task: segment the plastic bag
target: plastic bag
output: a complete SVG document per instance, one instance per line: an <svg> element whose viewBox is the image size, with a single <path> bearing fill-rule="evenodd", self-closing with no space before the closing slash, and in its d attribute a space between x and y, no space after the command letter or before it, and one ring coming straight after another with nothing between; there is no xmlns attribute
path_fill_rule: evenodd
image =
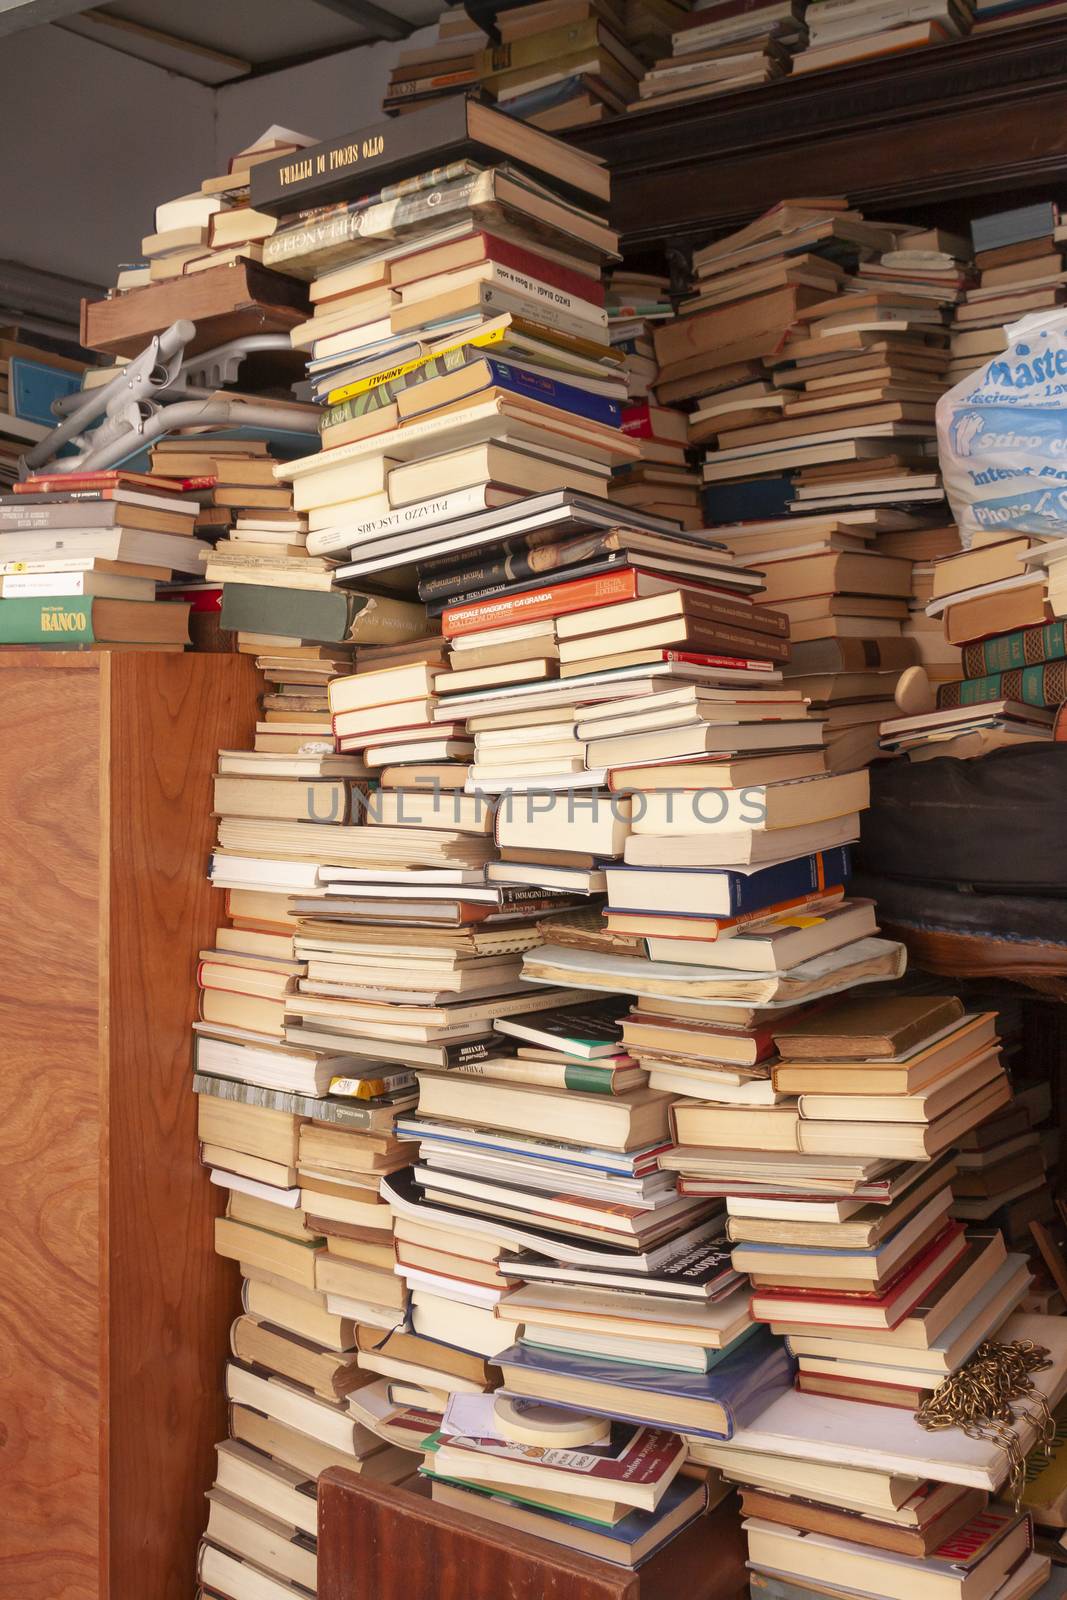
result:
<svg viewBox="0 0 1067 1600"><path fill-rule="evenodd" d="M946 492L965 547L971 546L975 532L1022 532L1057 540L1067 536L1067 310L1032 314L1007 328L1009 347L942 396L936 407L938 446Z"/></svg>

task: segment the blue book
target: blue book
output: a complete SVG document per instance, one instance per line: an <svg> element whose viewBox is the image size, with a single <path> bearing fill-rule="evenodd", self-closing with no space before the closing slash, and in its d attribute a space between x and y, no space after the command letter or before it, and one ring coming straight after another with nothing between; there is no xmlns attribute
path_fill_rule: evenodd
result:
<svg viewBox="0 0 1067 1600"><path fill-rule="evenodd" d="M482 355L490 374L487 387L495 387L569 412L609 427L621 427L621 407L617 402L554 378L546 373L487 355ZM531 302L529 317L536 322L536 306ZM472 404L476 402L476 393L465 398Z"/></svg>
<svg viewBox="0 0 1067 1600"><path fill-rule="evenodd" d="M52 410L52 402L81 390L80 376L43 363L12 356L9 366L9 410L14 416L51 428L56 426L58 420Z"/></svg>
<svg viewBox="0 0 1067 1600"><path fill-rule="evenodd" d="M703 499L704 518L708 527L747 521L760 521L789 514L790 505L795 496L794 480L791 472L734 484L730 483L709 486L704 490Z"/></svg>
<svg viewBox="0 0 1067 1600"><path fill-rule="evenodd" d="M708 1373L684 1372L531 1348L519 1343L494 1358L503 1371L505 1392L645 1425L659 1426L715 1439L729 1439L793 1386L793 1363L783 1343L762 1327L753 1337L740 1341L735 1351Z"/></svg>
<svg viewBox="0 0 1067 1600"><path fill-rule="evenodd" d="M608 864L609 901L612 910L639 913L647 909L640 904L641 875L653 873L679 878L679 890L690 885L700 890L706 909L693 915L710 919L730 917L808 896L825 888L847 883L851 867L849 846L840 846L748 872L736 869L682 868ZM627 890L632 884L633 893L628 898Z"/></svg>

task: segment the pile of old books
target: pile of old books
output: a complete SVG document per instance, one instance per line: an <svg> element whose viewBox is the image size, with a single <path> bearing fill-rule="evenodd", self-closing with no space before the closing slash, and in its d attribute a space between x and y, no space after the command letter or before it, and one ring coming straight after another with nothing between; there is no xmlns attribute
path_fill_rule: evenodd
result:
<svg viewBox="0 0 1067 1600"><path fill-rule="evenodd" d="M807 48L796 54L794 72L817 71L951 41L971 32L974 0L886 0L811 0L806 15L809 38Z"/></svg>
<svg viewBox="0 0 1067 1600"><path fill-rule="evenodd" d="M205 177L199 190L160 203L155 210L153 231L141 240L142 262L123 267L116 280L116 292L122 293L240 261L263 261L263 243L276 228L276 218L256 212L249 203L250 174L255 165L293 155L313 142L307 136L272 125L257 141L230 157L226 173Z"/></svg>
<svg viewBox="0 0 1067 1600"><path fill-rule="evenodd" d="M426 44L402 48L392 69L382 108L387 114L402 115L445 97L466 94L480 79L484 52L489 42L488 35L461 5L447 6L437 19L435 37Z"/></svg>
<svg viewBox="0 0 1067 1600"><path fill-rule="evenodd" d="M182 478L168 479L115 470L88 474L36 474L15 485L11 494L0 495L0 643L63 649L95 648L181 651L189 640L189 604L159 603L161 587L178 574L201 578L210 546L196 536L200 508L197 490Z"/></svg>
<svg viewBox="0 0 1067 1600"><path fill-rule="evenodd" d="M807 41L804 0L762 0L739 8L732 0L710 0L706 5L697 0L690 15L682 20L671 36L671 53L656 60L641 79L638 98L629 106L631 113L684 103L777 80L789 72L792 60Z"/></svg>
<svg viewBox="0 0 1067 1600"><path fill-rule="evenodd" d="M919 660L951 668L939 631L924 612L929 562L960 548L937 471L934 409L946 385L948 316L967 278L963 244L939 232L871 222L837 198L784 202L745 228L696 252L694 292L676 321L657 326L658 396L695 403L689 419L690 441L704 448L705 518L738 561L764 571L764 598L789 617L793 649L789 678L827 718L835 767L863 765L877 752L878 723L891 713L898 673Z"/></svg>
<svg viewBox="0 0 1067 1600"><path fill-rule="evenodd" d="M953 384L1008 348L1005 327L1025 315L1064 303L1066 284L1063 253L1067 232L1062 228L1058 206L1049 200L973 219L970 230L978 283L968 288L954 318L951 344L952 358L947 375Z"/></svg>
<svg viewBox="0 0 1067 1600"><path fill-rule="evenodd" d="M914 700L881 725L880 743L884 750L923 759L940 755L975 756L997 749L1050 738L1055 710L1067 696L1067 635L1064 623L1053 618L1067 613L1067 590L1056 579L1067 570L1056 558L1056 547L1029 536L999 529L987 535L979 534L971 549L941 559L933 564L927 612L931 623L941 631L948 649L958 652L959 671L951 677L926 670L927 682Z"/></svg>
<svg viewBox="0 0 1067 1600"><path fill-rule="evenodd" d="M0 488L13 484L19 476L19 458L48 434L53 423L51 407L56 399L78 390L87 373L97 369L87 366L83 353L73 337L43 336L34 327L6 321L0 324Z"/></svg>

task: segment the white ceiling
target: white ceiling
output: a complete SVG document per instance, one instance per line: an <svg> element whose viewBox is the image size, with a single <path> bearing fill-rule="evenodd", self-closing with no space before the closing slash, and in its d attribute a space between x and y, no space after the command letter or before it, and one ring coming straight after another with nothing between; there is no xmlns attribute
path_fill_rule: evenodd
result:
<svg viewBox="0 0 1067 1600"><path fill-rule="evenodd" d="M87 37L118 51L154 63L205 84L216 85L277 70L383 39L399 39L437 19L444 0L120 0L94 7L77 0L0 0L0 35L47 24Z"/></svg>

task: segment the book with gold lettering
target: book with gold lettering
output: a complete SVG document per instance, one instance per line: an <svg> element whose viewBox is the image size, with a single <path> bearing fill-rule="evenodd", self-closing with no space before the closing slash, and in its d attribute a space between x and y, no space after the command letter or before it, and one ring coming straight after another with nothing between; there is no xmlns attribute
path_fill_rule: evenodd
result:
<svg viewBox="0 0 1067 1600"><path fill-rule="evenodd" d="M188 604L173 603L158 605L136 601L82 597L59 599L52 597L22 597L6 599L0 605L0 645L31 645L39 648L88 649L101 645L127 644L142 647L181 650L188 642Z"/></svg>

